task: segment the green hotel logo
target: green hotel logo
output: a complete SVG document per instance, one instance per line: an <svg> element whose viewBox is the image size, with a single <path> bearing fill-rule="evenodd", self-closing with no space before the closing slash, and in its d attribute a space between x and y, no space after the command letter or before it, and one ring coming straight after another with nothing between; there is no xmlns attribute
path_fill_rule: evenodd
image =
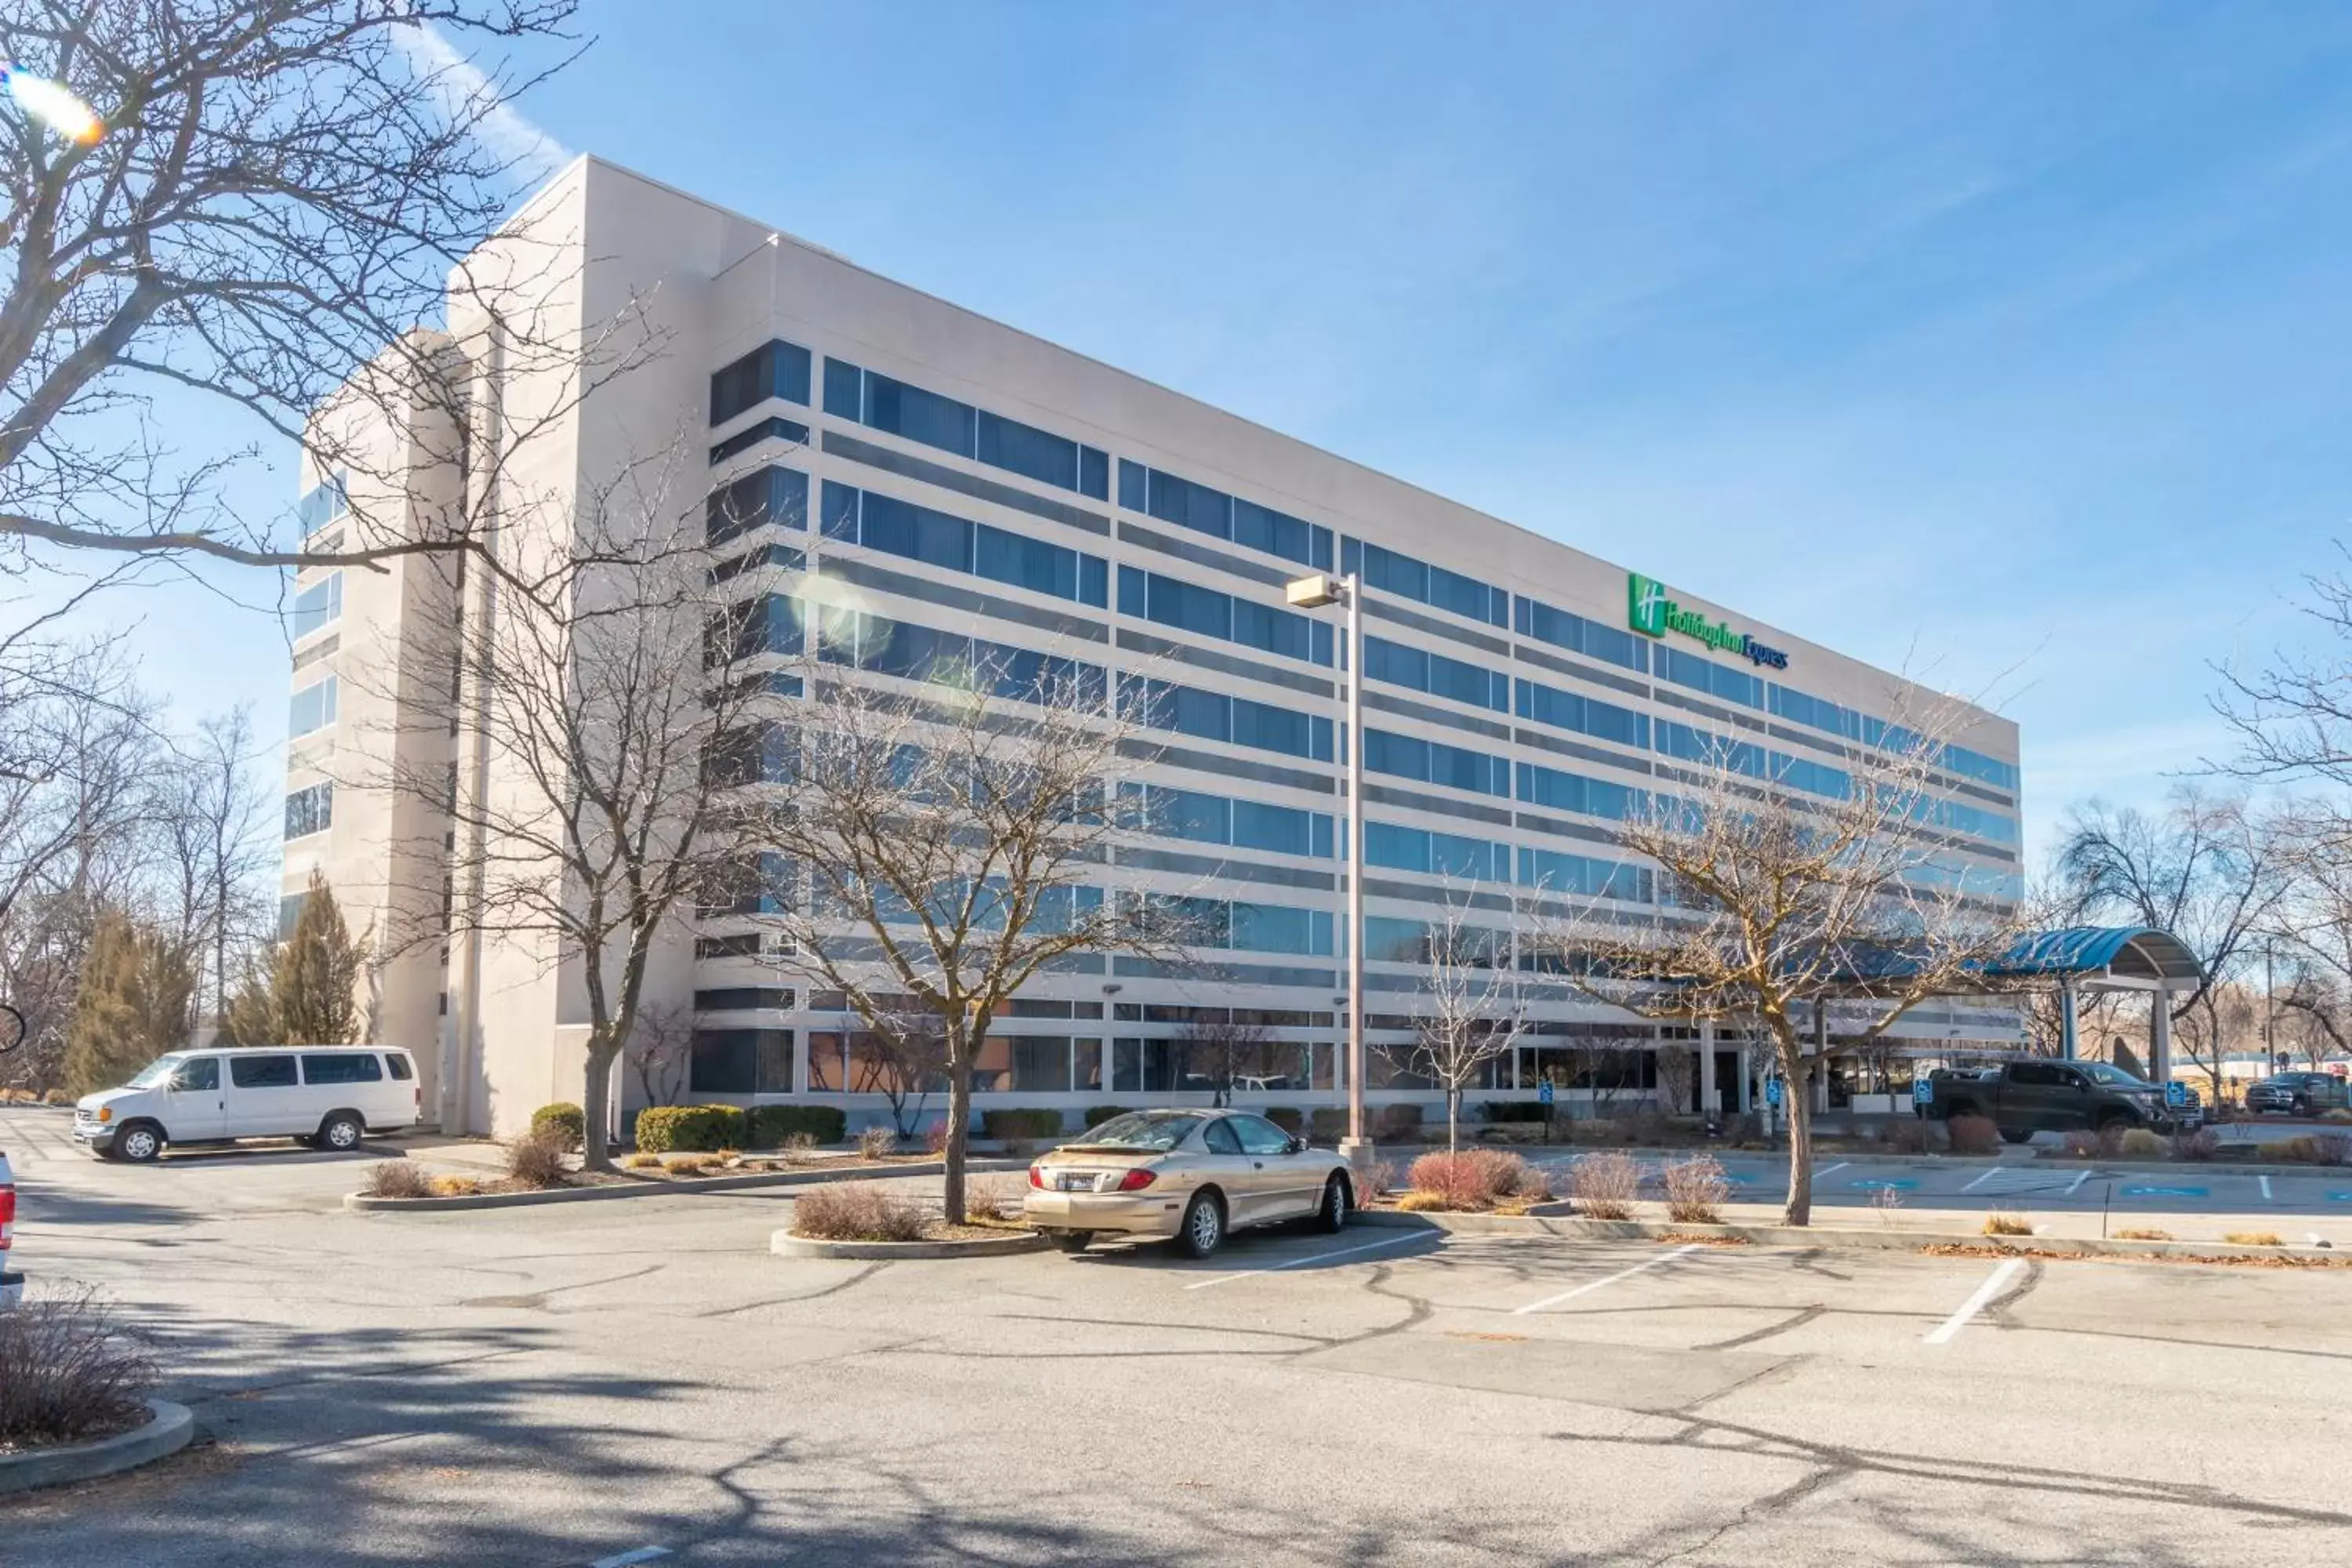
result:
<svg viewBox="0 0 2352 1568"><path fill-rule="evenodd" d="M1639 574L1628 573L1628 622L1632 629L1654 637L1664 637L1670 630L1691 637L1715 649L1738 654L1759 665L1784 669L1789 662L1785 651L1764 645L1724 622L1710 622L1703 613L1683 607L1670 597L1664 583Z"/></svg>

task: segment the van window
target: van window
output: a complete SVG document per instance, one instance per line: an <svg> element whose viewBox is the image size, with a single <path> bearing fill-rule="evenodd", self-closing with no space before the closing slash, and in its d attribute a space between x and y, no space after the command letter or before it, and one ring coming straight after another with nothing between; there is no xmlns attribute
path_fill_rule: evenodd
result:
<svg viewBox="0 0 2352 1568"><path fill-rule="evenodd" d="M296 1065L293 1054L279 1054L233 1057L229 1059L231 1082L237 1088L292 1087L297 1084Z"/></svg>
<svg viewBox="0 0 2352 1568"><path fill-rule="evenodd" d="M200 1057L184 1061L173 1077L170 1086L175 1089L186 1091L216 1091L218 1088L218 1058Z"/></svg>
<svg viewBox="0 0 2352 1568"><path fill-rule="evenodd" d="M345 1084L382 1081L383 1075L379 1058L373 1053L306 1054L301 1058L303 1079L310 1085Z"/></svg>
<svg viewBox="0 0 2352 1568"><path fill-rule="evenodd" d="M391 1078L397 1081L408 1081L413 1076L413 1069L409 1058L402 1053L391 1052L385 1055L384 1060L389 1069Z"/></svg>

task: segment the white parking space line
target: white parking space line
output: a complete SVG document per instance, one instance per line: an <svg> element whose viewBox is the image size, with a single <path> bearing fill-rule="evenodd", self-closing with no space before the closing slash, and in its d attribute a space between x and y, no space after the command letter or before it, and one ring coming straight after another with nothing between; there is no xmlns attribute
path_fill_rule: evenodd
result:
<svg viewBox="0 0 2352 1568"><path fill-rule="evenodd" d="M1817 1181L1838 1171L1847 1168L1852 1162L1842 1161L1814 1173L1813 1180Z"/></svg>
<svg viewBox="0 0 2352 1568"><path fill-rule="evenodd" d="M1601 1279L1591 1281L1551 1297L1515 1309L1512 1315L1525 1315L1539 1311L1605 1287L1701 1249L1696 1243L1683 1246Z"/></svg>
<svg viewBox="0 0 2352 1568"><path fill-rule="evenodd" d="M589 1568L628 1568L632 1565L649 1562L669 1555L668 1550L658 1546L650 1545L596 1560Z"/></svg>
<svg viewBox="0 0 2352 1568"><path fill-rule="evenodd" d="M2265 1202L2274 1201L2272 1189L2271 1179L2267 1174L2259 1174L2258 1179L2263 1198Z"/></svg>
<svg viewBox="0 0 2352 1568"><path fill-rule="evenodd" d="M1988 1304L1998 1296L2010 1279L2025 1266L2022 1259L2011 1258L2000 1263L1962 1306L1941 1324L1925 1336L1925 1342L1933 1345L1946 1344Z"/></svg>
<svg viewBox="0 0 2352 1568"><path fill-rule="evenodd" d="M1443 1234L1433 1231L1411 1231L1377 1242L1301 1257L1264 1268L1219 1275L1184 1285L1181 1289L1193 1290L1339 1258L1423 1239Z"/></svg>
<svg viewBox="0 0 2352 1568"><path fill-rule="evenodd" d="M2070 1196L2084 1184L2091 1172L2087 1167L2076 1173L2065 1190L2065 1195Z"/></svg>
<svg viewBox="0 0 2352 1568"><path fill-rule="evenodd" d="M2001 1167L1994 1166L1989 1168L1962 1188L1963 1193L1972 1192L1980 1184L1995 1175L2003 1173Z"/></svg>

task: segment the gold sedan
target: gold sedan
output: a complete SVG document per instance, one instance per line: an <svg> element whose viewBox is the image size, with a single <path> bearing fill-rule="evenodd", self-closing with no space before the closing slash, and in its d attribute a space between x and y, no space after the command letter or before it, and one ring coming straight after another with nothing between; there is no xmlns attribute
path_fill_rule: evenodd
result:
<svg viewBox="0 0 2352 1568"><path fill-rule="evenodd" d="M1068 1251L1082 1250L1097 1234L1174 1239L1189 1257L1206 1258L1234 1228L1309 1218L1326 1232L1342 1228L1354 1204L1349 1163L1334 1151L1314 1149L1262 1117L1241 1110L1172 1109L1125 1112L1088 1130L1080 1141L1055 1148L1031 1165L1024 1205L1028 1223Z"/></svg>

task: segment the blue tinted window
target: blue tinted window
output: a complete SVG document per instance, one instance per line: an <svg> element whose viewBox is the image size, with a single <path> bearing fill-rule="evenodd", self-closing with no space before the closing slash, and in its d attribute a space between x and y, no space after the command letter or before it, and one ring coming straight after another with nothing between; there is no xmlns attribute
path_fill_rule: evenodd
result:
<svg viewBox="0 0 2352 1568"><path fill-rule="evenodd" d="M822 494L823 526L826 535L882 552L1097 606L1106 604L1108 567L1103 560L1042 540L966 521L929 509L827 481Z"/></svg>
<svg viewBox="0 0 2352 1568"><path fill-rule="evenodd" d="M1303 714L1238 697L1233 702L1233 739L1236 743L1323 761L1332 760L1332 727L1330 719Z"/></svg>
<svg viewBox="0 0 2352 1568"><path fill-rule="evenodd" d="M824 384L825 414L856 422L862 417L862 373L860 367L829 357L825 363Z"/></svg>
<svg viewBox="0 0 2352 1568"><path fill-rule="evenodd" d="M797 530L806 528L808 477L794 470L771 466L748 474L712 492L706 501L706 538L709 543L718 543L770 525Z"/></svg>
<svg viewBox="0 0 2352 1568"><path fill-rule="evenodd" d="M775 340L712 374L709 384L709 423L716 426L773 396L805 405L810 402L812 355L806 348Z"/></svg>
<svg viewBox="0 0 2352 1568"><path fill-rule="evenodd" d="M1514 601L1515 629L1522 635L1637 671L1647 672L1651 667L1647 644L1630 632L1594 622L1521 595Z"/></svg>
<svg viewBox="0 0 2352 1568"><path fill-rule="evenodd" d="M1229 943L1237 950L1328 957L1332 953L1332 931L1330 912L1234 900L1230 906Z"/></svg>
<svg viewBox="0 0 2352 1568"><path fill-rule="evenodd" d="M1079 552L982 524L976 528L975 574L1066 599L1081 598Z"/></svg>
<svg viewBox="0 0 2352 1568"><path fill-rule="evenodd" d="M1080 489L1077 443L982 410L978 416L976 460L1073 491Z"/></svg>
<svg viewBox="0 0 2352 1568"><path fill-rule="evenodd" d="M1234 642L1286 657L1328 664L1329 636L1315 637L1315 624L1297 613L1241 599L1189 582L1122 565L1119 570L1119 612L1199 635Z"/></svg>
<svg viewBox="0 0 2352 1568"><path fill-rule="evenodd" d="M1121 459L1118 465L1119 479L1119 504L1122 508L1140 513L1147 510L1148 469L1129 460Z"/></svg>
<svg viewBox="0 0 2352 1568"><path fill-rule="evenodd" d="M1550 850L1522 847L1517 851L1519 884L1557 895L1578 895L1643 902L1654 901L1654 876L1649 868Z"/></svg>
<svg viewBox="0 0 2352 1568"><path fill-rule="evenodd" d="M1483 794L1508 795L1507 765L1503 759L1454 746L1379 730L1366 730L1364 767L1368 770Z"/></svg>
<svg viewBox="0 0 2352 1568"><path fill-rule="evenodd" d="M1119 506L1168 522L1328 571L1332 565L1332 535L1328 529L1123 458L1119 463Z"/></svg>
<svg viewBox="0 0 2352 1568"><path fill-rule="evenodd" d="M1223 492L1155 470L1150 470L1146 510L1152 516L1223 540L1231 538L1232 499Z"/></svg>
<svg viewBox="0 0 2352 1568"><path fill-rule="evenodd" d="M1222 640L1229 640L1232 633L1232 602L1227 595L1179 580L1155 574L1149 576L1146 614L1152 621Z"/></svg>
<svg viewBox="0 0 2352 1568"><path fill-rule="evenodd" d="M1622 819L1631 814L1643 800L1642 793L1624 785L1522 763L1517 766L1517 796L1522 802L1580 814Z"/></svg>
<svg viewBox="0 0 2352 1568"><path fill-rule="evenodd" d="M1451 658L1368 636L1365 640L1366 679L1398 685L1499 711L1508 711L1507 681L1500 675Z"/></svg>
<svg viewBox="0 0 2352 1568"><path fill-rule="evenodd" d="M1079 492L1097 500L1108 500L1108 454L1096 448L1081 447Z"/></svg>
<svg viewBox="0 0 2352 1568"><path fill-rule="evenodd" d="M306 535L317 531L343 514L348 508L347 474L338 471L302 494L298 502L298 515L301 531Z"/></svg>
<svg viewBox="0 0 2352 1568"><path fill-rule="evenodd" d="M869 371L865 374L865 405L862 422L873 427L967 458L975 457L977 412L972 406Z"/></svg>
<svg viewBox="0 0 2352 1568"><path fill-rule="evenodd" d="M968 574L973 570L973 524L949 515L867 491L863 499L859 540L866 547Z"/></svg>
<svg viewBox="0 0 2352 1568"><path fill-rule="evenodd" d="M1458 880L1509 880L1509 847L1484 840L1400 825L1368 821L1366 825L1366 859L1368 866L1383 867L1440 876Z"/></svg>
<svg viewBox="0 0 2352 1568"><path fill-rule="evenodd" d="M324 679L293 692L289 704L289 735L298 737L334 724L337 715L338 678L330 676Z"/></svg>
<svg viewBox="0 0 2352 1568"><path fill-rule="evenodd" d="M860 614L850 619L842 637L828 634L822 655L832 663L855 663L859 668L916 680L943 680L958 686L973 686L1008 699L1028 700L1076 691L1088 700L1098 700L1104 687L1105 674L1097 666L873 615Z"/></svg>
<svg viewBox="0 0 2352 1568"><path fill-rule="evenodd" d="M796 445L805 445L808 439L808 427L797 422L775 416L757 422L712 447L709 454L709 461L713 467L772 438Z"/></svg>
<svg viewBox="0 0 2352 1568"><path fill-rule="evenodd" d="M1342 569L1360 571L1368 585L1495 626L1509 625L1508 595L1502 590L1368 542L1349 539L1342 552Z"/></svg>
<svg viewBox="0 0 2352 1568"><path fill-rule="evenodd" d="M1238 847L1300 856L1330 855L1331 819L1328 815L1245 800L1233 801L1233 843ZM1317 847L1318 823L1321 829L1321 848Z"/></svg>
<svg viewBox="0 0 2352 1568"><path fill-rule="evenodd" d="M1310 660L1313 651L1310 623L1306 617L1290 611L1237 598L1233 603L1234 641L1296 659Z"/></svg>
<svg viewBox="0 0 2352 1568"><path fill-rule="evenodd" d="M1761 709L1764 705L1766 683L1752 674L1677 648L1661 648L1659 672L1671 681L1741 705Z"/></svg>
<svg viewBox="0 0 2352 1568"><path fill-rule="evenodd" d="M322 629L339 619L342 612L343 573L338 569L299 591L295 598L289 630L291 638L299 639Z"/></svg>
<svg viewBox="0 0 2352 1568"><path fill-rule="evenodd" d="M1649 744L1649 719L1645 715L1601 700L1522 679L1515 682L1517 716L1544 724L1646 749Z"/></svg>

